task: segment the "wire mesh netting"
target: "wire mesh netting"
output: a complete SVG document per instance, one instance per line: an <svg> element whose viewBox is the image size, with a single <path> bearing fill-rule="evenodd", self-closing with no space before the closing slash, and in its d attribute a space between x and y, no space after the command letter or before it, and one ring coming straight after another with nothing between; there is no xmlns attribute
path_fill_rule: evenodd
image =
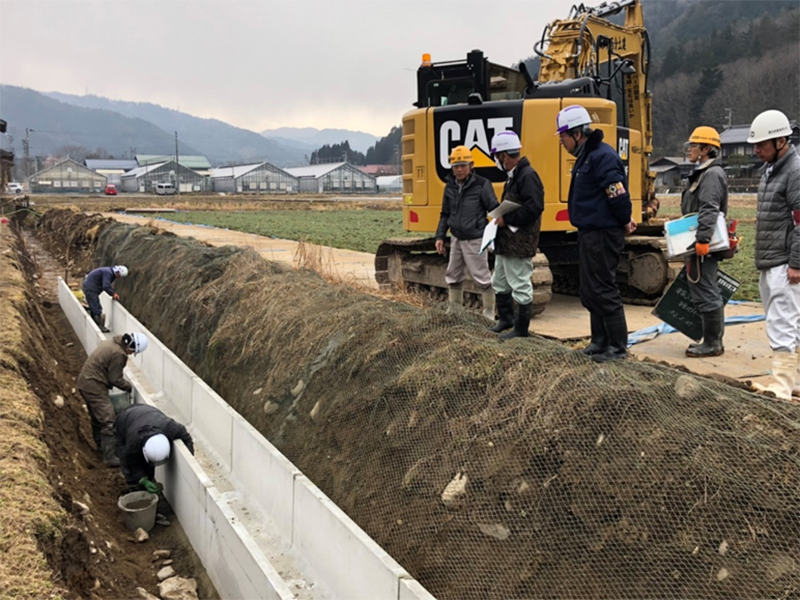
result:
<svg viewBox="0 0 800 600"><path fill-rule="evenodd" d="M276 266L248 250L209 247L142 227L103 223L97 238L95 264L127 264L132 274L117 285L128 308L275 445L435 596L442 599L538 598L797 598L800 593L800 406L757 396L713 381L654 364L630 361L601 366L557 343L535 336L500 344L477 316L461 311L418 309L327 282L315 273ZM70 213L49 212L42 223L46 236L81 239L82 221Z"/></svg>

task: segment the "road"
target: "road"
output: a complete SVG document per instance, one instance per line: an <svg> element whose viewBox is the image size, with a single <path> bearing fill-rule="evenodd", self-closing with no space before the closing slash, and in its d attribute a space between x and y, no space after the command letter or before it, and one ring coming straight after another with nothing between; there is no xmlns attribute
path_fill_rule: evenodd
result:
<svg viewBox="0 0 800 600"><path fill-rule="evenodd" d="M690 359L683 354L690 340L679 333L661 335L651 340L634 345L630 352L637 358L648 359L686 368L698 374L718 374L742 381L750 381L769 384L772 354L767 342L763 321L727 326L724 339L726 352L723 356L703 359ZM178 224L167 221L114 213L103 215L130 224L151 224L184 237L190 236L215 246L231 245L253 248L266 259L293 265L297 264L295 257L300 244L294 241L284 240L204 226ZM567 342L589 336L589 317L576 297L555 295L544 312L532 320L531 331L543 336ZM323 248L318 260L342 279L368 289L377 289L373 254L332 248ZM662 323L650 313L653 308L629 305L625 307L630 332ZM743 303L726 307L726 317L737 316L764 315L761 303Z"/></svg>

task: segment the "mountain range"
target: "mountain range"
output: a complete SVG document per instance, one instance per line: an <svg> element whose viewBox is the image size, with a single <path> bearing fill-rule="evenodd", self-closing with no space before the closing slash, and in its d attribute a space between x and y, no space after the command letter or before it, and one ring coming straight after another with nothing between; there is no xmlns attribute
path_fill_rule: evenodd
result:
<svg viewBox="0 0 800 600"><path fill-rule="evenodd" d="M348 140L366 149L378 139L370 134L339 129L285 128L269 131L266 135L230 125L216 119L205 119L150 103L120 101L92 95L82 96L53 92L44 93L11 85L0 85L0 116L8 122L8 134L12 137L14 150L21 156L27 127L31 156L62 155L66 148L73 157L80 152L103 156L126 157L132 154L175 154L175 132L178 132L179 154L204 154L213 165L221 166L266 161L281 167L303 165L310 154L328 140Z"/></svg>

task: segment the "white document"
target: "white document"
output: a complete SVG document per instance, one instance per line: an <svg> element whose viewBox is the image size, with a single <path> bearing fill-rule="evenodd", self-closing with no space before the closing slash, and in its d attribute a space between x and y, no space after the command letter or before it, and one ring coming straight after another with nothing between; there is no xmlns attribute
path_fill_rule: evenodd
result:
<svg viewBox="0 0 800 600"><path fill-rule="evenodd" d="M480 249L479 254L483 254L487 248L492 244L496 236L498 228L496 222L493 218L486 226L484 230L483 236Z"/></svg>
<svg viewBox="0 0 800 600"><path fill-rule="evenodd" d="M489 213L488 214L489 218L495 219L511 212L519 208L521 205L517 203L510 200L505 200L500 203L498 207Z"/></svg>

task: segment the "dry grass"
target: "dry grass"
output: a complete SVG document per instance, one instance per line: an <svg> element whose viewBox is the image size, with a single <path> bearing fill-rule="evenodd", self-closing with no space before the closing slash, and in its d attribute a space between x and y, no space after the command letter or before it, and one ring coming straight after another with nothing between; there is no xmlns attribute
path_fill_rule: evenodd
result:
<svg viewBox="0 0 800 600"><path fill-rule="evenodd" d="M6 225L0 231L0 391L0 471L2 481L0 492L0 597L7 599L27 599L51 597L60 592L51 580L52 575L45 558L37 544L37 536L53 532L64 519L65 513L53 498L52 490L46 476L48 457L47 445L41 440L43 433L43 417L39 402L20 373L19 359L26 356L23 340L24 316L20 310L24 300L24 281L20 266L14 258L13 238Z"/></svg>
<svg viewBox="0 0 800 600"><path fill-rule="evenodd" d="M343 284L373 296L388 300L405 303L418 307L428 304L424 295L413 291L402 291L395 288L387 289L378 289L358 278L351 272L342 273L338 270L336 260L332 248L300 241L293 257L295 267L299 269L307 269L315 272L328 282L335 284Z"/></svg>

